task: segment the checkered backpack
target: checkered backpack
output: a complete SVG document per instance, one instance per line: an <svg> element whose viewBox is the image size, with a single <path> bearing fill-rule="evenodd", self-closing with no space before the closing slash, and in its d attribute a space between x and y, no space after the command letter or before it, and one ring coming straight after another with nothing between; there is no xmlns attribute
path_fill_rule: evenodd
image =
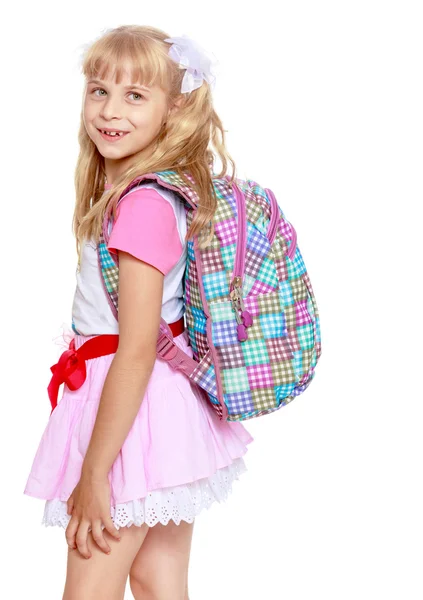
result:
<svg viewBox="0 0 423 600"><path fill-rule="evenodd" d="M316 365L321 353L320 322L314 294L297 242L295 229L286 219L273 193L250 180L236 179L232 185L228 176L219 179L213 176L214 187L218 201L214 221L214 235L210 245L201 250L197 236L187 242L187 259L184 280L185 321L193 359L173 343L172 333L166 322L161 319L156 356L168 361L171 367L179 369L202 390L221 420L240 421L270 413L287 404L306 389L314 377ZM118 258L109 253L107 245L113 219L110 209L105 213L98 251L98 259L107 296L114 315L118 320ZM178 192L186 210L187 226L191 224L199 197L175 171L162 171L138 177L126 188L119 200L131 189L142 182L155 181L162 186Z"/></svg>

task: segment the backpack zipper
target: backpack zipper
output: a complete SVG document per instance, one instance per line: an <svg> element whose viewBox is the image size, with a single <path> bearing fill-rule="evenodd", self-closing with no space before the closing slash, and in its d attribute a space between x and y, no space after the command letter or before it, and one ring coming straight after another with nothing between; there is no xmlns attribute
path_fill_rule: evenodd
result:
<svg viewBox="0 0 423 600"><path fill-rule="evenodd" d="M233 278L230 287L230 292L236 287L241 288L245 264L246 242L247 238L246 225L246 218L244 197L240 189L234 183L234 188L235 192L237 209L238 229L238 234L236 254L234 264Z"/></svg>
<svg viewBox="0 0 423 600"><path fill-rule="evenodd" d="M245 265L246 246L247 238L247 226L245 202L244 195L235 183L233 187L235 194L237 208L238 230L238 235L236 253L234 264L233 277L230 286L230 298L235 315L237 324L237 336L239 341L244 341L248 338L247 327L253 326L253 321L251 313L245 309L243 298L243 292L242 288Z"/></svg>
<svg viewBox="0 0 423 600"><path fill-rule="evenodd" d="M279 206L275 197L273 193L270 189L266 188L265 191L268 196L270 201L271 211L271 216L268 228L267 235L268 240L271 246L273 242L277 232L277 228L279 223ZM287 252L287 255L292 261L295 255L297 239L297 235L294 227L290 222L289 224L291 231L291 242L289 248Z"/></svg>
<svg viewBox="0 0 423 600"><path fill-rule="evenodd" d="M291 231L292 234L291 239L291 243L288 250L287 255L291 260L293 260L295 255L297 242L297 234L295 229L293 225L290 223Z"/></svg>
<svg viewBox="0 0 423 600"><path fill-rule="evenodd" d="M265 191L268 196L270 201L271 213L267 234L268 240L271 246L276 235L279 219L279 206L275 197L273 193L270 189L266 188L265 187Z"/></svg>

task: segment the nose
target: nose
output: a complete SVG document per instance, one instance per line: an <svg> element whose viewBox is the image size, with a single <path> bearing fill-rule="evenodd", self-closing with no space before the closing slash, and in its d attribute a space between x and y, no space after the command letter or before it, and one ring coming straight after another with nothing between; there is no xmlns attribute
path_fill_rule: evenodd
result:
<svg viewBox="0 0 423 600"><path fill-rule="evenodd" d="M102 105L101 109L100 116L106 120L110 120L114 118L121 119L122 115L122 110L121 103L118 97L114 97L111 95L109 95L105 102Z"/></svg>

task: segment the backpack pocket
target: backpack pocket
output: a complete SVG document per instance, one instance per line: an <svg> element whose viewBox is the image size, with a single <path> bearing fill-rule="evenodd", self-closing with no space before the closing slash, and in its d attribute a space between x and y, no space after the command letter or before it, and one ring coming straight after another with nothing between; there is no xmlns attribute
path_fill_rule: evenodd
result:
<svg viewBox="0 0 423 600"><path fill-rule="evenodd" d="M285 313L283 309L279 291L263 294L248 295L243 300L245 308L251 314L252 323L247 329L247 339L238 341L236 317L230 301L210 303L212 323L212 338L219 364L224 399L232 420L251 417L260 413L277 409L295 387L298 380L295 370L295 354L290 344Z"/></svg>

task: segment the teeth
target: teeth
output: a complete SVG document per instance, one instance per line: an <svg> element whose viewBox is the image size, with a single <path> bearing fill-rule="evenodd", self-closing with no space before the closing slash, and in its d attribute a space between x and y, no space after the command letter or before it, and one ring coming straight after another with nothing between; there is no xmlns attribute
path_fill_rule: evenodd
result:
<svg viewBox="0 0 423 600"><path fill-rule="evenodd" d="M105 134L113 137L117 135L117 136L121 136L124 134L120 132L113 132L101 131Z"/></svg>

